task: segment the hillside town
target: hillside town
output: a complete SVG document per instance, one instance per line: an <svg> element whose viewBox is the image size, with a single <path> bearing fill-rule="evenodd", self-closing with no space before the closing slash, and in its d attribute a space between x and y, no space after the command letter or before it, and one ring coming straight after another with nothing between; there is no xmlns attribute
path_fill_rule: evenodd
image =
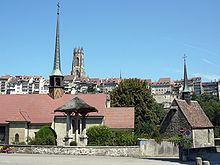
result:
<svg viewBox="0 0 220 165"><path fill-rule="evenodd" d="M103 93L107 94L117 87L123 79L122 77L116 78L89 78L84 75L83 76L79 75L64 75L64 94L76 94L83 93L81 94L92 93ZM49 90L49 80L41 76L11 76L7 75L0 77L0 94L48 94ZM157 81L153 81L150 79L143 79L141 80L147 83L147 87L151 90L151 94L157 102L163 104L165 108L169 107L174 98L179 98L183 87L183 79L179 80L173 80L170 78L161 78ZM192 94L199 95L203 94L217 96L219 99L220 85L220 81L215 80L208 82L203 82L201 77L193 77L189 79L189 87ZM77 66L74 66L75 59L73 62L73 71L72 69L71 74ZM81 64L84 66L84 63Z"/></svg>

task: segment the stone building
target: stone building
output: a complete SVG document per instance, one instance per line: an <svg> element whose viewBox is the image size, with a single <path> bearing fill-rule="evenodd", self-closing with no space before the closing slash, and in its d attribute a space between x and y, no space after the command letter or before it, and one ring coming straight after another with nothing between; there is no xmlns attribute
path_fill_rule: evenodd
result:
<svg viewBox="0 0 220 165"><path fill-rule="evenodd" d="M181 99L174 99L174 100L171 105L170 109L168 113L161 124L161 127L160 132L162 136L167 138L171 137L175 135L182 134L182 135L192 139L193 144L193 148L203 147L214 146L214 127L210 121L197 101L192 101L191 98L190 93L191 93L189 89L188 84L185 59L184 61L184 85Z"/></svg>
<svg viewBox="0 0 220 165"><path fill-rule="evenodd" d="M84 52L83 48L75 48L73 52L73 59L72 66L71 75L73 75L75 79L79 78L83 78L87 76L86 75L84 67Z"/></svg>

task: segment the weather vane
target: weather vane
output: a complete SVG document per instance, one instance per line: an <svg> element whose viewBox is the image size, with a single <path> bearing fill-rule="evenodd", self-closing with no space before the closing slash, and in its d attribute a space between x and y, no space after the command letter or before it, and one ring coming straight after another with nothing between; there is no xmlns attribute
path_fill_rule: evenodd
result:
<svg viewBox="0 0 220 165"><path fill-rule="evenodd" d="M57 7L57 14L59 15L60 3L58 0Z"/></svg>

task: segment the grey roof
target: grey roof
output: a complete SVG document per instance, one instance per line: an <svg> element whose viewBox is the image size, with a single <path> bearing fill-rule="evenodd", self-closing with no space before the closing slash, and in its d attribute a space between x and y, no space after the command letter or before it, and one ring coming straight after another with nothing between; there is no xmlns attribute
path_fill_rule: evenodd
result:
<svg viewBox="0 0 220 165"><path fill-rule="evenodd" d="M57 15L57 19L56 34L56 38L55 49L54 64L53 70L51 74L51 75L62 76L61 70L60 57L60 38L59 34L60 36L59 31L59 11L58 9ZM58 8L59 10L59 5Z"/></svg>
<svg viewBox="0 0 220 165"><path fill-rule="evenodd" d="M190 92L188 85L188 81L187 74L186 62L184 58L184 81L183 92Z"/></svg>
<svg viewBox="0 0 220 165"><path fill-rule="evenodd" d="M97 112L99 111L94 107L89 105L81 99L77 97L75 97L60 107L53 111L56 112L62 112L69 113L67 112L82 113Z"/></svg>

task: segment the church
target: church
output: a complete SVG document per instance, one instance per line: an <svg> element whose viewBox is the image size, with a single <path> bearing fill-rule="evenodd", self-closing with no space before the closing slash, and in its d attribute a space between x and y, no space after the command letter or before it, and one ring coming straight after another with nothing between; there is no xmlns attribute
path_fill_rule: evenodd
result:
<svg viewBox="0 0 220 165"><path fill-rule="evenodd" d="M188 85L187 73L185 57L184 58L184 82L182 94L181 99L174 99L167 114L161 124L160 132L163 138L169 138L176 135L182 135L192 140L192 148L209 147L215 146L214 141L214 127L209 119L197 101L191 100L190 91Z"/></svg>
<svg viewBox="0 0 220 165"><path fill-rule="evenodd" d="M85 146L86 144L86 138L85 131L88 127L100 125L105 125L114 130L116 129L132 131L134 130L134 107L110 107L110 99L108 95L104 94L79 94L75 95L71 94L64 94L64 82L63 84L64 77L61 71L60 53L59 10L59 6L58 4L57 16L56 35L55 50L53 70L49 78L49 95L41 94L7 95L0 95L0 144L10 144L22 142L28 143L30 139L34 139L36 133L42 126L47 125L51 127L55 132L57 136L57 145L69 145L70 141L76 141L78 145ZM82 113L74 112L70 113L56 112L55 110L67 105L75 105L75 100L79 100L80 104L94 108L95 111L87 113ZM81 77L85 76L82 64L82 60L78 56L83 53L82 49L74 51L76 58L76 64L77 68L73 69L72 74L77 77ZM66 138L68 134L68 140Z"/></svg>

